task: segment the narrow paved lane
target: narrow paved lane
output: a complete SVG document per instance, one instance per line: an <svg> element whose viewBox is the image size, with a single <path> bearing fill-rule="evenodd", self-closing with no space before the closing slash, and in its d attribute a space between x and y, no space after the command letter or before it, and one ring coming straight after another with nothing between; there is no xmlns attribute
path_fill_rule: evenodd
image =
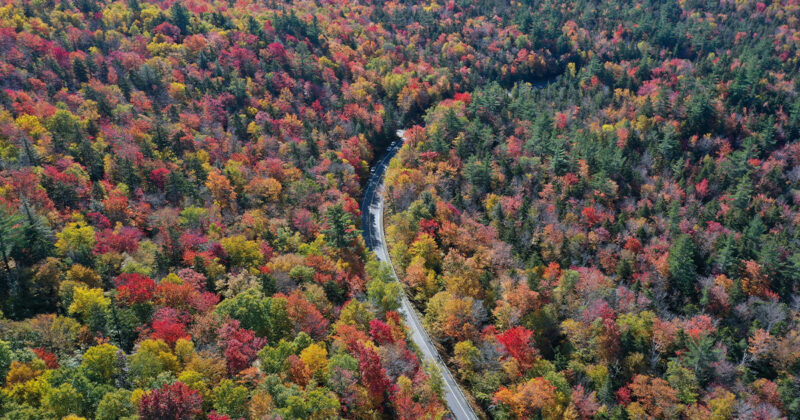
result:
<svg viewBox="0 0 800 420"><path fill-rule="evenodd" d="M397 276L390 258L385 240L383 228L383 217L384 207L383 184L385 172L389 162L404 141L404 130L398 130L397 134L400 139L391 146L373 168L361 206L363 235L367 246L376 253L379 260L388 263L391 267L397 281ZM437 367L440 372L444 382L445 399L450 410L457 420L472 420L478 418L464 396L463 392L436 350L423 326L419 316L405 294L403 294L399 312L403 315L411 332L411 338L420 350L422 359L431 363Z"/></svg>

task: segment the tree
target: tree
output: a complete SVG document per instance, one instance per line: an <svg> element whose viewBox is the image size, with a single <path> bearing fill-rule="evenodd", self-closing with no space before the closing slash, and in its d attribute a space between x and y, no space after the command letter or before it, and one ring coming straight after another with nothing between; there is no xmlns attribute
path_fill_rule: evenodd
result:
<svg viewBox="0 0 800 420"><path fill-rule="evenodd" d="M178 311L169 307L162 307L154 314L151 327L152 329L151 337L163 340L172 347L179 339L186 338L190 338L186 330L186 326L185 317Z"/></svg>
<svg viewBox="0 0 800 420"><path fill-rule="evenodd" d="M454 359L459 368L458 371L462 379L471 380L480 361L481 354L479 349L469 340L457 342L454 348Z"/></svg>
<svg viewBox="0 0 800 420"><path fill-rule="evenodd" d="M91 347L84 353L81 367L85 372L88 378L96 382L102 383L111 384L117 373L118 368L117 363L119 348L108 343Z"/></svg>
<svg viewBox="0 0 800 420"><path fill-rule="evenodd" d="M13 254L15 259L26 265L31 265L36 263L47 257L51 254L54 244L52 231L47 219L30 208L27 200L22 200L22 207L25 220L23 224L21 241L23 246L16 248L16 253Z"/></svg>
<svg viewBox="0 0 800 420"><path fill-rule="evenodd" d="M74 264L67 272L65 278L66 281L80 282L90 287L98 287L102 286L102 278L92 269L79 264Z"/></svg>
<svg viewBox="0 0 800 420"><path fill-rule="evenodd" d="M165 385L159 389L151 391L143 396L139 402L139 414L142 420L160 420L164 419L185 420L191 420L200 414L202 405L202 398L198 392L190 389L184 384L179 382L169 385Z"/></svg>
<svg viewBox="0 0 800 420"><path fill-rule="evenodd" d="M154 280L148 277L138 273L125 273L116 277L114 281L117 287L117 300L127 305L133 305L142 304L148 302L153 298L156 285Z"/></svg>
<svg viewBox="0 0 800 420"><path fill-rule="evenodd" d="M391 311L396 311L400 306L400 298L403 292L402 287L398 282L394 281L385 282L380 279L375 279L367 284L367 295L369 300L382 314Z"/></svg>
<svg viewBox="0 0 800 420"><path fill-rule="evenodd" d="M190 21L190 17L187 9L183 6L182 2L175 2L170 9L170 19L173 24L179 29L184 36L192 33L189 30Z"/></svg>
<svg viewBox="0 0 800 420"><path fill-rule="evenodd" d="M249 393L247 387L235 385L233 381L229 379L223 379L215 388L213 392L214 408L218 413L227 415L234 419L239 418L246 418L248 413L247 403L249 398Z"/></svg>
<svg viewBox="0 0 800 420"><path fill-rule="evenodd" d="M374 316L368 308L367 304L356 299L351 299L342 306L337 324L352 325L361 330L368 330L370 322Z"/></svg>
<svg viewBox="0 0 800 420"><path fill-rule="evenodd" d="M54 141L55 148L57 152L65 152L73 145L80 143L82 136L82 132L78 118L68 110L60 109L53 114L45 123L45 126L52 136Z"/></svg>
<svg viewBox="0 0 800 420"><path fill-rule="evenodd" d="M381 363L380 357L376 351L372 348L367 346L361 342L355 342L349 346L351 351L359 361L359 368L362 380L370 392L370 396L375 405L378 406L383 402L387 395L387 393L393 385Z"/></svg>
<svg viewBox="0 0 800 420"><path fill-rule="evenodd" d="M327 228L323 231L328 245L340 250L346 250L351 244L358 236L357 230L354 227L350 213L344 210L341 204L337 204L328 208L325 214L327 223Z"/></svg>
<svg viewBox="0 0 800 420"><path fill-rule="evenodd" d="M323 387L309 390L300 395L292 395L287 398L286 407L278 411L287 419L302 419L321 420L335 417L339 410L340 405L339 401L333 393Z"/></svg>
<svg viewBox="0 0 800 420"><path fill-rule="evenodd" d="M678 397L683 404L694 404L697 400L698 383L694 372L682 366L675 361L670 361L667 368L666 377L670 385L678 391Z"/></svg>
<svg viewBox="0 0 800 420"><path fill-rule="evenodd" d="M215 201L219 206L225 209L231 208L236 210L236 202L237 194L234 190L229 179L217 170L216 170L209 173L206 185Z"/></svg>
<svg viewBox="0 0 800 420"><path fill-rule="evenodd" d="M627 407L629 415L641 414L658 418L669 418L679 415L681 410L677 391L669 386L668 382L659 378L650 377L643 375L636 375L628 386L632 394L636 401Z"/></svg>
<svg viewBox="0 0 800 420"><path fill-rule="evenodd" d="M177 371L179 366L179 362L177 358L170 350L169 346L163 340L147 339L138 344L137 352L128 358L130 375L134 383L141 386L147 386L152 383L162 372L169 371Z"/></svg>
<svg viewBox="0 0 800 420"><path fill-rule="evenodd" d="M0 340L0 383L4 382L6 377L9 371L14 356L9 342Z"/></svg>
<svg viewBox="0 0 800 420"><path fill-rule="evenodd" d="M266 338L256 337L254 331L241 328L239 320L231 320L223 325L219 332L219 337L218 344L223 350L228 369L229 375L235 375L250 366L257 356L257 352L266 345Z"/></svg>
<svg viewBox="0 0 800 420"><path fill-rule="evenodd" d="M692 299L695 295L695 283L696 275L695 254L694 241L687 235L680 235L673 243L669 251L668 263L670 279L671 284L674 289L680 292L683 297Z"/></svg>
<svg viewBox="0 0 800 420"><path fill-rule="evenodd" d="M135 411L131 397L131 391L124 389L120 389L115 391L106 393L99 402L95 415L96 420L120 420L134 415Z"/></svg>
<svg viewBox="0 0 800 420"><path fill-rule="evenodd" d="M525 384L510 388L502 387L495 393L494 397L495 403L506 405L518 419L533 418L539 416L547 418L547 412L555 409L557 405L556 396L556 387L547 380L542 377L538 377L529 380Z"/></svg>
<svg viewBox="0 0 800 420"><path fill-rule="evenodd" d="M291 323L289 318L288 303L285 297L278 297L272 298L266 297L258 290L253 288L221 302L216 309L219 314L226 315L239 321L242 328L255 331L257 335L267 337L272 342L277 342L281 338L286 337L291 329Z"/></svg>
<svg viewBox="0 0 800 420"><path fill-rule="evenodd" d="M538 351L533 345L532 336L533 338L533 332L522 326L516 326L497 336L498 341L502 344L507 352L520 363L520 367L524 370L530 368L535 359L538 355Z"/></svg>
<svg viewBox="0 0 800 420"><path fill-rule="evenodd" d="M53 413L55 418L66 418L71 414L80 413L81 409L83 397L73 385L69 383L64 383L56 387L48 388L44 393L44 397L42 401L42 405L47 408Z"/></svg>
<svg viewBox="0 0 800 420"><path fill-rule="evenodd" d="M314 376L320 379L324 380L328 372L328 364L327 351L325 347L316 343L314 343L302 350L300 354L301 359L309 369Z"/></svg>
<svg viewBox="0 0 800 420"><path fill-rule="evenodd" d="M90 261L91 253L95 245L95 231L93 227L89 226L82 222L74 222L68 224L61 232L56 235L58 239L55 246L60 253L76 262L82 263L86 263Z"/></svg>
<svg viewBox="0 0 800 420"><path fill-rule="evenodd" d="M0 256L4 265L4 269L6 273L6 282L4 285L4 292L8 290L11 272L11 264L9 260L11 254L17 247L21 246L22 232L22 217L17 213L11 211L4 206L0 206Z"/></svg>
<svg viewBox="0 0 800 420"><path fill-rule="evenodd" d="M287 310L289 318L293 322L296 331L302 331L308 334L315 339L321 339L328 334L329 321L324 317L317 307L306 299L299 290L296 290L287 297Z"/></svg>
<svg viewBox="0 0 800 420"><path fill-rule="evenodd" d="M79 285L74 288L74 292L72 302L69 306L68 312L79 316L85 320L98 316L110 305L111 301L108 297L105 297L102 289L96 288L89 288L83 285Z"/></svg>
<svg viewBox="0 0 800 420"><path fill-rule="evenodd" d="M262 262L263 258L261 254L258 242L248 240L242 235L236 235L221 240L220 242L228 257L229 262L232 267L255 268Z"/></svg>
<svg viewBox="0 0 800 420"><path fill-rule="evenodd" d="M713 132L716 124L716 116L715 111L707 94L703 92L692 96L687 106L687 114L685 126L689 134L698 134L700 135Z"/></svg>
<svg viewBox="0 0 800 420"><path fill-rule="evenodd" d="M392 332L392 328L384 322L378 319L373 319L370 323L370 335L375 343L379 345L391 344L395 342L395 339Z"/></svg>

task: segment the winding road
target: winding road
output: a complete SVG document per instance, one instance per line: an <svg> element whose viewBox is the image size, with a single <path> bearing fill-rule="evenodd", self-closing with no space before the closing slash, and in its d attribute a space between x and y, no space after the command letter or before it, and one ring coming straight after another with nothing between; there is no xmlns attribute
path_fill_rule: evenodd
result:
<svg viewBox="0 0 800 420"><path fill-rule="evenodd" d="M392 144L377 163L373 166L361 206L363 234L367 247L375 252L379 260L390 265L396 281L398 281L396 272L392 263L385 240L383 223L384 205L383 187L384 183L384 176L390 160L402 146L405 130L397 130L399 139ZM422 360L429 362L438 368L444 383L444 398L454 418L458 420L470 420L479 419L466 399L463 392L437 351L423 326L419 315L407 297L404 292L399 311L404 317L411 333L411 339L419 349Z"/></svg>

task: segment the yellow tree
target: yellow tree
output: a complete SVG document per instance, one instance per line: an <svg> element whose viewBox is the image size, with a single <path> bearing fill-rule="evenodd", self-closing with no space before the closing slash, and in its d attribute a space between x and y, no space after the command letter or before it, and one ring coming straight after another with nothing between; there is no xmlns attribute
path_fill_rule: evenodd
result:
<svg viewBox="0 0 800 420"><path fill-rule="evenodd" d="M117 353L120 349L110 344L107 343L89 348L84 354L81 367L86 373L89 378L97 382L106 383L111 383L117 372Z"/></svg>
<svg viewBox="0 0 800 420"><path fill-rule="evenodd" d="M78 316L85 320L90 318L94 314L107 308L111 303L110 299L104 296L102 288L89 288L81 284L74 288L73 300L68 309L68 312Z"/></svg>
<svg viewBox="0 0 800 420"><path fill-rule="evenodd" d="M322 379L327 375L328 365L327 351L325 346L314 343L305 348L300 354L301 359L312 373L315 378Z"/></svg>

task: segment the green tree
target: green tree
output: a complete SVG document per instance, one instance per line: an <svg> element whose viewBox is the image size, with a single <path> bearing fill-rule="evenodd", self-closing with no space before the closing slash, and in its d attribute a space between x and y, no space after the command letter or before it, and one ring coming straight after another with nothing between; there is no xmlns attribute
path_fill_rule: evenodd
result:
<svg viewBox="0 0 800 420"><path fill-rule="evenodd" d="M62 418L70 414L81 414L82 404L84 398L72 384L68 383L64 383L57 387L49 388L45 394L42 402L44 407L46 407L54 414L54 418Z"/></svg>
<svg viewBox="0 0 800 420"><path fill-rule="evenodd" d="M283 417L289 419L305 419L318 420L332 418L339 412L340 404L334 393L325 388L316 388L299 395L293 395L287 398L287 406L280 410Z"/></svg>
<svg viewBox="0 0 800 420"><path fill-rule="evenodd" d="M491 167L489 165L489 160L485 160L481 161L476 159L475 156L471 156L464 168L463 172L465 177L474 188L481 194L485 193L489 190L492 179Z"/></svg>
<svg viewBox="0 0 800 420"><path fill-rule="evenodd" d="M26 201L23 201L22 208L24 216L24 221L22 229L21 238L22 246L16 248L16 252L11 253L16 260L20 261L23 265L30 266L51 255L54 237L52 231L46 218L38 214L32 210Z"/></svg>
<svg viewBox="0 0 800 420"><path fill-rule="evenodd" d="M713 336L709 335L696 340L692 339L687 340L687 351L683 353L682 363L696 376L697 380L701 386L706 386L712 378L712 365L720 359L721 355L720 350L715 347L715 340Z"/></svg>
<svg viewBox="0 0 800 420"><path fill-rule="evenodd" d="M247 418L248 413L247 404L249 397L249 393L247 387L235 385L233 381L229 379L223 379L215 388L213 392L214 408L217 413L228 415L231 419L242 418Z"/></svg>
<svg viewBox="0 0 800 420"><path fill-rule="evenodd" d="M694 297L696 272L695 257L695 246L690 236L684 234L679 236L674 242L669 251L668 264L670 281L673 288L678 291L685 297Z"/></svg>
<svg viewBox="0 0 800 420"><path fill-rule="evenodd" d="M15 251L21 245L22 231L22 218L20 214L12 211L5 207L0 207L0 258L2 258L3 267L6 273L7 281L10 280L11 269L10 258L11 253ZM5 290L8 291L8 283L5 283Z"/></svg>
<svg viewBox="0 0 800 420"><path fill-rule="evenodd" d="M667 124L664 129L660 139L657 143L657 148L660 155L668 162L672 162L680 156L681 150L681 145L679 136L675 128L671 124Z"/></svg>
<svg viewBox="0 0 800 420"><path fill-rule="evenodd" d="M82 137L81 129L79 121L77 117L69 111L64 109L59 109L45 122L45 126L52 136L56 152L63 153L67 151L72 145L80 142ZM79 66L83 63L78 64L78 60L76 60L75 66Z"/></svg>
<svg viewBox="0 0 800 420"><path fill-rule="evenodd" d="M218 313L229 316L240 321L242 328L253 330L260 336L267 336L270 342L276 342L290 333L292 325L288 315L286 298L277 297L273 298L264 297L262 291L252 288L231 298L226 299L219 304L216 309Z"/></svg>
<svg viewBox="0 0 800 420"><path fill-rule="evenodd" d="M666 375L668 381L672 387L678 390L678 398L685 404L694 404L697 400L698 392L698 385L696 376L692 371L682 366L677 361L673 360L668 363Z"/></svg>
<svg viewBox="0 0 800 420"><path fill-rule="evenodd" d="M323 231L328 245L341 250L348 248L353 241L357 238L358 234L353 224L352 218L351 214L343 209L342 205L338 204L330 207L326 212L327 228Z"/></svg>
<svg viewBox="0 0 800 420"><path fill-rule="evenodd" d="M96 420L121 420L135 414L135 409L131 400L131 391L123 389L117 391L106 393L99 402L95 415Z"/></svg>
<svg viewBox="0 0 800 420"><path fill-rule="evenodd" d="M96 382L111 384L117 373L117 353L120 349L115 346L107 343L91 347L84 353L81 367L85 372L88 378Z"/></svg>
<svg viewBox="0 0 800 420"><path fill-rule="evenodd" d="M140 343L137 352L128 358L130 373L134 383L139 386L149 386L153 385L160 374L167 371L177 371L179 364L177 357L171 352L169 347L163 340L157 340L149 339Z"/></svg>
<svg viewBox="0 0 800 420"><path fill-rule="evenodd" d="M313 341L309 335L304 332L300 332L291 342L281 338L275 345L265 347L259 351L258 356L261 363L261 370L268 374L272 374L285 375L288 368L287 363L288 356L297 355L307 347L311 345Z"/></svg>
<svg viewBox="0 0 800 420"><path fill-rule="evenodd" d="M375 279L367 284L367 293L369 301L382 313L384 313L397 310L400 306L400 302L403 291L401 286L398 282L394 281L385 282L379 279Z"/></svg>
<svg viewBox="0 0 800 420"><path fill-rule="evenodd" d="M716 125L716 116L715 111L707 94L704 92L692 96L687 106L687 116L684 124L688 134L695 134L702 135L706 133L713 133Z"/></svg>
<svg viewBox="0 0 800 420"><path fill-rule="evenodd" d="M191 33L188 29L190 24L190 18L188 10L185 7L180 1L176 1L170 9L170 19L173 24L180 29L182 34L187 35Z"/></svg>
<svg viewBox="0 0 800 420"><path fill-rule="evenodd" d="M10 343L6 341L0 340L0 383L4 383L6 377L8 373L11 363L14 359L14 354L11 348Z"/></svg>

